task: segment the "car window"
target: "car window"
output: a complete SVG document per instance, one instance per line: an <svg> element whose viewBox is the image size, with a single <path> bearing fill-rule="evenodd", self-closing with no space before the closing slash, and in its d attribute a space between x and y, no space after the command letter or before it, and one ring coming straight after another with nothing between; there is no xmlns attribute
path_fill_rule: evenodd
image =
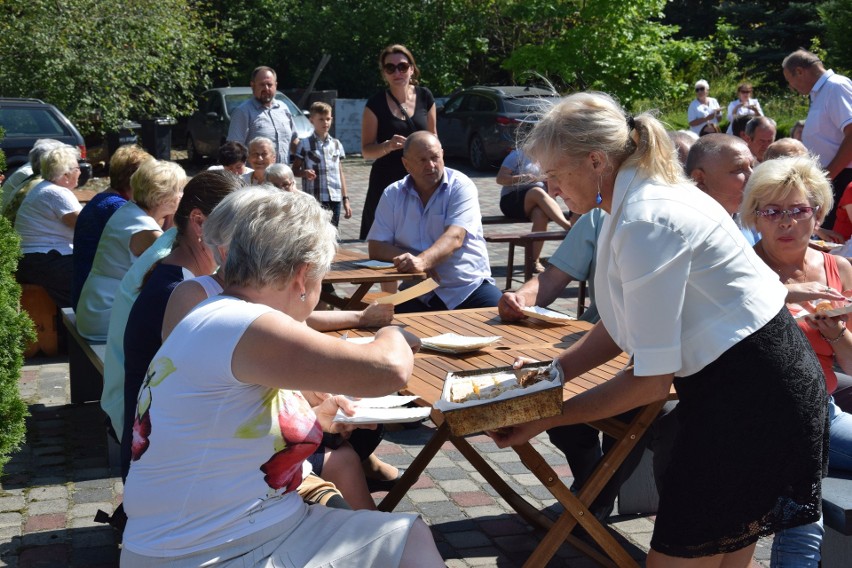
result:
<svg viewBox="0 0 852 568"><path fill-rule="evenodd" d="M462 111L471 112L480 110L480 106L482 97L474 95L468 94L465 99L460 109Z"/></svg>
<svg viewBox="0 0 852 568"><path fill-rule="evenodd" d="M505 112L511 113L532 114L536 114L545 111L560 100L560 97L552 96L544 96L540 97L530 97L504 98L504 104Z"/></svg>
<svg viewBox="0 0 852 568"><path fill-rule="evenodd" d="M73 134L46 108L0 108L0 124L5 130L8 137L20 136L46 138L67 137Z"/></svg>
<svg viewBox="0 0 852 568"><path fill-rule="evenodd" d="M463 95L459 95L449 100L444 107L444 111L448 113L450 112L454 112L458 111L465 96Z"/></svg>
<svg viewBox="0 0 852 568"><path fill-rule="evenodd" d="M301 112L294 102L280 93L277 93L275 98L284 104L293 116L301 115Z"/></svg>
<svg viewBox="0 0 852 568"><path fill-rule="evenodd" d="M234 109L252 96L251 93L247 93L243 94L233 94L225 95L225 99L228 112L229 116L233 114Z"/></svg>

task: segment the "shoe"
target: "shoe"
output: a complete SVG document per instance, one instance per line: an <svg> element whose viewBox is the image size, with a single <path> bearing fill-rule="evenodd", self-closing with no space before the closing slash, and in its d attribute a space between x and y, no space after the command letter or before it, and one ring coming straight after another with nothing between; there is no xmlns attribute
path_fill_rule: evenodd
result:
<svg viewBox="0 0 852 568"><path fill-rule="evenodd" d="M405 472L405 468L398 468L398 473L397 478L388 480L386 479L372 479L368 478L366 479L369 492L389 491L393 488Z"/></svg>

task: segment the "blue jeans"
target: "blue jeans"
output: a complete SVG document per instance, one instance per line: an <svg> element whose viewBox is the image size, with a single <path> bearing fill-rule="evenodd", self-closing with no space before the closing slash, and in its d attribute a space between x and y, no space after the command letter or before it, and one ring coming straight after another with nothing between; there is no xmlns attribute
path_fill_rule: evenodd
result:
<svg viewBox="0 0 852 568"><path fill-rule="evenodd" d="M852 472L852 414L846 413L835 404L833 396L829 398L829 404L830 436L829 457L829 465L830 469Z"/></svg>
<svg viewBox="0 0 852 568"><path fill-rule="evenodd" d="M822 516L817 522L784 530L775 534L772 545L770 567L775 568L817 568L821 559L820 552L821 543L824 532Z"/></svg>
<svg viewBox="0 0 852 568"><path fill-rule="evenodd" d="M502 293L495 285L484 279L480 286L475 290L460 304L453 309L460 309L491 307L496 307ZM449 309L439 297L433 294L428 302L424 302L417 298L403 303L395 307L395 313L412 313L430 311L444 311Z"/></svg>

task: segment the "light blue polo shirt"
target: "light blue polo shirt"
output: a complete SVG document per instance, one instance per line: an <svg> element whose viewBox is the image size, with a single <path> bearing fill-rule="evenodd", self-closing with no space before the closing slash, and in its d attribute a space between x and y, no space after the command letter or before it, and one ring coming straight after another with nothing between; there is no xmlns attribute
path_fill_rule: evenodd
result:
<svg viewBox="0 0 852 568"><path fill-rule="evenodd" d="M435 268L440 286L435 291L419 299L427 301L436 293L448 308L453 309L460 304L486 280L493 284L488 256L482 228L477 187L465 174L445 167L443 179L435 192L424 207L409 175L386 188L376 210L375 220L366 240L390 243L416 256L433 245L449 226L458 226L464 228L466 233L462 246L447 259Z"/></svg>

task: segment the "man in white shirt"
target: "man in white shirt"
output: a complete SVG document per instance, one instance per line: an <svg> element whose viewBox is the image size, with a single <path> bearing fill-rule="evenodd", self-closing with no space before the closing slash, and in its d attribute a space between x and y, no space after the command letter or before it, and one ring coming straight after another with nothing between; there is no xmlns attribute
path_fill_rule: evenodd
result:
<svg viewBox="0 0 852 568"><path fill-rule="evenodd" d="M834 225L835 210L845 188L852 180L852 80L826 69L820 59L813 53L800 49L787 56L782 63L784 76L791 88L801 94L810 96L810 105L801 140L811 153L818 155L822 167L827 170L833 186L835 206L823 222L823 226L830 228Z"/></svg>

